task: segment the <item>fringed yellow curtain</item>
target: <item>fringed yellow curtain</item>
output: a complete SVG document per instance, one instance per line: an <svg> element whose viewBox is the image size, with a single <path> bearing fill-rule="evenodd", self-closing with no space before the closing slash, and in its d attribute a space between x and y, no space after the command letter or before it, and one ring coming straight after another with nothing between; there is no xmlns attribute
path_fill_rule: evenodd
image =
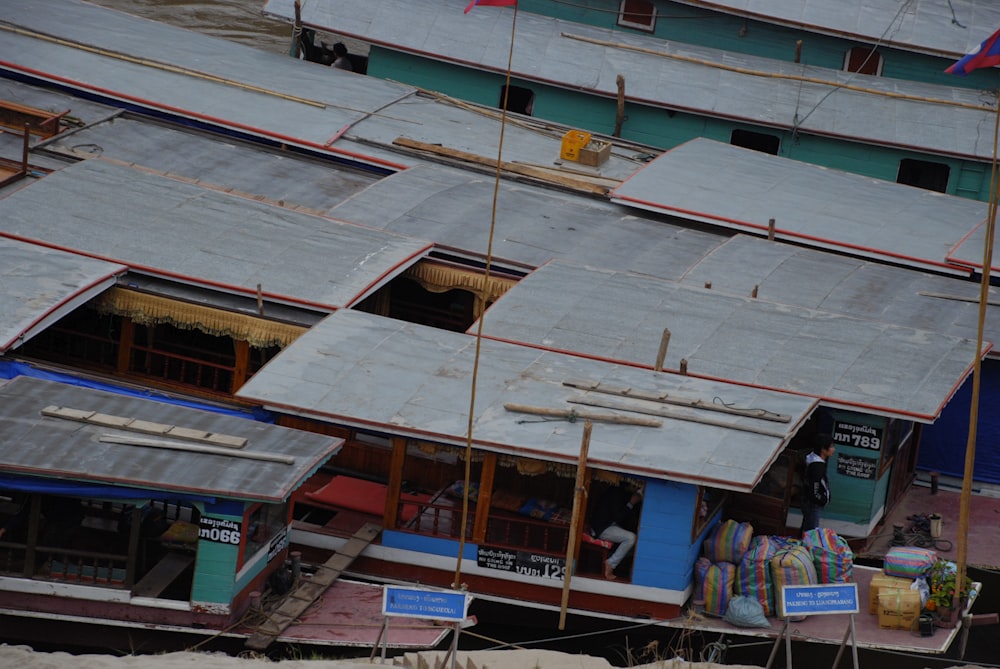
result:
<svg viewBox="0 0 1000 669"><path fill-rule="evenodd" d="M225 336L237 340L247 341L250 345L258 348L285 347L305 332L307 328L228 311L221 310L163 297L129 290L118 287L113 287L91 302L100 313L120 315L142 325L166 323L182 329L196 329L215 336Z"/></svg>
<svg viewBox="0 0 1000 669"><path fill-rule="evenodd" d="M483 274L476 271L428 262L420 262L410 267L403 273L404 277L417 281L422 287L431 292L439 293L454 289L463 289L475 294L481 303L493 303L515 284L515 280L503 277L490 276L488 283Z"/></svg>

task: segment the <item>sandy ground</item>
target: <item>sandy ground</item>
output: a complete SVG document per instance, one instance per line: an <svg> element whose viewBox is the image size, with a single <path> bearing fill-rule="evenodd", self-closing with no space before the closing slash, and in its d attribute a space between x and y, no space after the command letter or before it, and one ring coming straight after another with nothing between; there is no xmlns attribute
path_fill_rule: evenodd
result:
<svg viewBox="0 0 1000 669"><path fill-rule="evenodd" d="M159 655L117 656L111 655L74 655L63 652L35 652L30 647L4 644L0 646L0 667L16 667L20 669L263 669L267 667L274 669L372 669L372 664L362 660L287 660L276 662L266 659L239 658L217 653L176 652ZM538 651L542 658L526 659L523 651L489 651L498 658L489 664L491 669L538 669L549 665L554 669L574 666L595 668L602 665L610 667L605 660L550 651ZM722 667L726 669L760 669L743 665L721 665L709 663L689 663L682 660L664 660L655 663L637 666L631 669L714 669ZM971 664L951 669L982 669Z"/></svg>
<svg viewBox="0 0 1000 669"><path fill-rule="evenodd" d="M16 667L20 669L263 669L267 666L271 669L372 669L373 665L363 660L285 660L277 662L266 659L246 659L215 653L178 652L159 655L116 656L112 655L74 655L63 652L35 652L29 646L11 645L0 645L0 667ZM549 651L538 651L544 658L527 660L519 651L489 651L496 656L496 661L490 663L491 669L535 669L549 665L553 668L575 666L585 667L610 666L604 659L577 656ZM644 665L633 669L706 669L722 665L666 660L655 664ZM725 669L758 669L727 664Z"/></svg>

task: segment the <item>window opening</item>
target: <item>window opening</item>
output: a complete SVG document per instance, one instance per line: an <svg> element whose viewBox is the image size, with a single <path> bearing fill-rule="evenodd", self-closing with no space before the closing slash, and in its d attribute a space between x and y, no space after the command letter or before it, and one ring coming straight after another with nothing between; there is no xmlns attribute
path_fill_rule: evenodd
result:
<svg viewBox="0 0 1000 669"><path fill-rule="evenodd" d="M631 28L648 32L654 32L656 20L656 8L654 4L646 0L621 0L617 25L624 27Z"/></svg>
<svg viewBox="0 0 1000 669"><path fill-rule="evenodd" d="M267 550L271 545L272 540L278 539L287 529L288 508L286 503L281 504L264 504L254 507L248 515L245 525L246 532L245 547L241 564L241 568L263 550ZM271 556L267 556L270 561Z"/></svg>
<svg viewBox="0 0 1000 669"><path fill-rule="evenodd" d="M896 182L938 192L946 192L950 172L950 168L946 164L913 159L901 159Z"/></svg>
<svg viewBox="0 0 1000 669"><path fill-rule="evenodd" d="M851 49L846 53L843 69L846 71L869 75L878 76L882 75L883 59L881 55L877 50L870 47L859 46Z"/></svg>
<svg viewBox="0 0 1000 669"><path fill-rule="evenodd" d="M780 147L780 138L774 135L739 129L734 129L731 134L731 145L737 146L773 155L777 155Z"/></svg>
<svg viewBox="0 0 1000 669"><path fill-rule="evenodd" d="M500 96L497 107L503 108L503 102L507 94L508 111L525 115L532 116L535 93L530 89L511 85L510 87L502 86L500 90Z"/></svg>

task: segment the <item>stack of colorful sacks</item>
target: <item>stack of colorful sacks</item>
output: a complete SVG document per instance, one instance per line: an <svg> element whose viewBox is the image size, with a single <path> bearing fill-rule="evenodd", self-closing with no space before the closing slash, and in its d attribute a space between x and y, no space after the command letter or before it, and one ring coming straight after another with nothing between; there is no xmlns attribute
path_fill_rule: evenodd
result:
<svg viewBox="0 0 1000 669"><path fill-rule="evenodd" d="M753 537L753 527L748 523L738 523L732 520L728 520L719 524L703 543L703 556L696 561L695 568L696 600L704 602L704 612L714 615L724 616L735 591L737 579L737 565L741 563Z"/></svg>
<svg viewBox="0 0 1000 669"><path fill-rule="evenodd" d="M725 616L730 602L736 597L756 600L765 616L784 615L779 609L781 588L786 585L806 585L820 583L844 583L853 581L853 554L846 541L831 530L822 528L806 532L801 541L787 537L764 535L752 536L752 525L729 520L720 524L704 543L704 556L696 562L696 600L704 601L704 612L714 615Z"/></svg>

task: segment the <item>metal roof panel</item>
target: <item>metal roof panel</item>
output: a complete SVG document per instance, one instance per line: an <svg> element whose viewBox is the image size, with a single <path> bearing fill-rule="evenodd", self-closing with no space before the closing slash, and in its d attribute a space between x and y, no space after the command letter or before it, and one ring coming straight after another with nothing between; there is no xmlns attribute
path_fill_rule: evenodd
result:
<svg viewBox="0 0 1000 669"><path fill-rule="evenodd" d="M976 341L762 299L626 273L593 269L553 260L512 287L484 316L484 335L562 351L653 367L665 327L671 331L665 366L676 370L685 359L689 373L814 396L830 402L855 405L866 412L906 416L926 423L935 420L954 389L972 371ZM532 305L545 304L546 308L522 308L522 294ZM615 342L608 342L607 333L615 333ZM604 305L627 305L624 310Z"/></svg>
<svg viewBox="0 0 1000 669"><path fill-rule="evenodd" d="M430 244L221 192L93 158L54 173L0 201L0 231L116 261L149 271L236 292L255 294L258 283L265 294L277 298L331 309L352 303L427 250Z"/></svg>
<svg viewBox="0 0 1000 669"><path fill-rule="evenodd" d="M992 146L972 133L956 132L956 128L980 127L989 122L994 112L980 101L980 91L864 75L666 41L658 37L595 27L525 12L517 14L512 76L596 94L613 100L617 95L616 77L621 73L628 83L627 95L631 100L716 117L732 118L804 132L952 155L973 156L984 161L992 158ZM464 0L421 0L418 11L408 0L312 0L301 7L303 23L391 49L498 73L507 72L507 50L497 49L486 51L481 48L501 26L510 30L513 11L493 8L463 15ZM432 15L431 33L396 31L389 16L406 17L415 14ZM293 0L266 0L264 13L289 21L294 18Z"/></svg>
<svg viewBox="0 0 1000 669"><path fill-rule="evenodd" d="M562 384L566 380L587 379L682 397L723 398L739 407L762 408L790 416L790 423L765 423L771 434L746 431L765 422L756 419L715 414L727 427L665 417L660 428L597 422L590 450L591 462L611 469L738 490L750 490L816 404L810 398L597 361L483 339L478 365L473 442L490 450L573 463L579 455L582 422L551 421L505 410L504 403L588 410L566 401L583 394ZM343 309L331 315L290 345L240 389L238 395L282 411L464 446L467 432L472 369L475 363L475 338ZM314 388L326 382L325 389L302 392L298 379L306 368L312 369ZM680 410L685 415L697 414L696 410Z"/></svg>
<svg viewBox="0 0 1000 669"><path fill-rule="evenodd" d="M765 236L770 216L776 220L776 235L803 244L912 266L968 275L969 269L952 261L951 249L986 219L987 203L851 174L700 138L668 150L613 191L612 200L645 209Z"/></svg>
<svg viewBox="0 0 1000 669"><path fill-rule="evenodd" d="M173 404L22 376L2 384L0 393L0 470L9 473L103 483L141 489L162 490L253 501L282 501L341 446L344 440ZM102 436L150 440L149 435L40 414L48 406L72 408L248 439L245 447L221 454L102 442ZM291 458L291 462L273 462L245 457L257 453ZM199 442L162 438L168 441L196 447L205 445Z"/></svg>
<svg viewBox="0 0 1000 669"><path fill-rule="evenodd" d="M4 316L0 323L0 353L16 348L113 284L117 276L127 271L125 266L36 245L0 236L0 313Z"/></svg>
<svg viewBox="0 0 1000 669"><path fill-rule="evenodd" d="M901 3L897 0L840 0L836 3L820 0L799 0L795 2L784 0L673 0L680 3L745 16L769 22L799 27L821 33L852 37L871 43L880 43L895 47L939 55L961 56L976 47L1000 25L1000 7L989 0L968 0L958 3L947 0L923 0L919 2Z"/></svg>

